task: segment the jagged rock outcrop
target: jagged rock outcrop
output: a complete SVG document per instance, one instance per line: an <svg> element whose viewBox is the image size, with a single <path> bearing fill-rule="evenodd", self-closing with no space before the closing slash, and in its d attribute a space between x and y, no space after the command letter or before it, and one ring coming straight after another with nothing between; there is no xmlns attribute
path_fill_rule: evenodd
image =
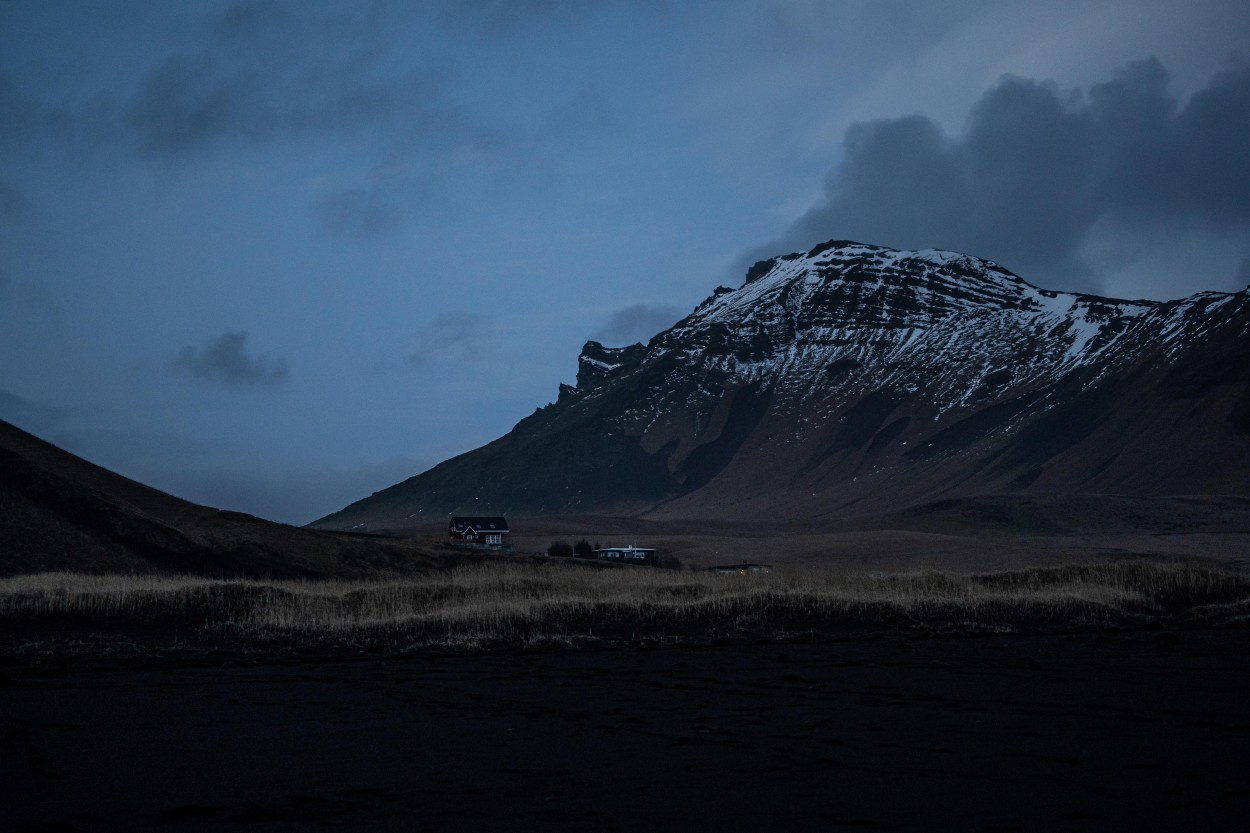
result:
<svg viewBox="0 0 1250 833"><path fill-rule="evenodd" d="M661 517L803 518L889 509L939 497L1026 491L1143 494L1250 493L1250 300L1247 293L1204 292L1176 302L1129 301L1040 289L990 261L945 251L903 251L833 240L811 250L756 263L738 290L720 288L690 315L646 344L614 349L589 341L580 358L576 387L562 386L559 400L518 423L508 435L318 521L329 527L408 525L456 511L551 514L616 512Z"/></svg>

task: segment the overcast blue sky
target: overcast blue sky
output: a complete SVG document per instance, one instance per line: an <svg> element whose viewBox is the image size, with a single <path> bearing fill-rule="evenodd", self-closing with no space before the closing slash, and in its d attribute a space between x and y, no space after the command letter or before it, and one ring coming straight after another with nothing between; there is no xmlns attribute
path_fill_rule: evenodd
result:
<svg viewBox="0 0 1250 833"><path fill-rule="evenodd" d="M720 284L738 285L749 261L838 237L903 247L944 247L992 258L1043 287L1162 299L1250 284L1250 3L1083 0L1044 2L563 2L556 0L429 2L73 2L0 0L0 417L127 475L196 501L301 524L502 434L573 379L581 343L642 341L675 321Z"/></svg>

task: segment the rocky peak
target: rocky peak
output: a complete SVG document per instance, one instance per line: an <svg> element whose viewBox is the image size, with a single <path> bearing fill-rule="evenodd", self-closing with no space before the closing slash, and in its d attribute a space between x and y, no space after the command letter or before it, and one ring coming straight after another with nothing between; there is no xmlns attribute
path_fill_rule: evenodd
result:
<svg viewBox="0 0 1250 833"><path fill-rule="evenodd" d="M1040 289L991 261L941 250L902 251L847 241L830 241L803 253L793 253L754 264L740 289L712 294L690 316L653 340L650 353L680 353L685 361L696 360L742 382L797 372L810 374L830 366L891 366L924 364L929 375L950 364L951 351L977 342L978 349L960 372L948 380L953 388L963 388L980 372L991 373L1009 363L1051 367L1070 366L1109 346L1159 303L1148 301L1125 301ZM905 388L925 382L918 378L905 380Z"/></svg>
<svg viewBox="0 0 1250 833"><path fill-rule="evenodd" d="M903 251L846 241L830 241L804 253L793 253L752 265L743 286L735 293L709 298L705 317L730 317L746 308L775 303L785 308L799 324L833 323L871 329L928 326L950 316L971 311L981 314L1001 310L1034 311L1068 309L1078 303L1108 308L1125 302L1039 289L994 262L954 252L935 250ZM1156 302L1133 302L1134 307L1154 307ZM1107 308L1103 315L1115 314Z"/></svg>
<svg viewBox="0 0 1250 833"><path fill-rule="evenodd" d="M588 340L583 347L578 359L579 367L575 389L584 391L596 387L609 377L621 369L634 366L641 360L646 351L645 346L640 343L618 348L607 347L594 340Z"/></svg>

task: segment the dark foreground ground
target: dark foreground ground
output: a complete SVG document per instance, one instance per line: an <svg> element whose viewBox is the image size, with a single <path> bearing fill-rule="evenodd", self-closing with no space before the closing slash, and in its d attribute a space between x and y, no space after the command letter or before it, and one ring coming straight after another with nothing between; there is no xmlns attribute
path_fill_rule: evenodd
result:
<svg viewBox="0 0 1250 833"><path fill-rule="evenodd" d="M814 643L384 659L326 659L321 662L239 664L239 659L119 663L80 657L64 662L0 657L0 826L13 830L297 830L324 826L355 830L831 830L1194 830L1241 829L1250 805L1250 631L1223 630L1017 637L885 638Z"/></svg>

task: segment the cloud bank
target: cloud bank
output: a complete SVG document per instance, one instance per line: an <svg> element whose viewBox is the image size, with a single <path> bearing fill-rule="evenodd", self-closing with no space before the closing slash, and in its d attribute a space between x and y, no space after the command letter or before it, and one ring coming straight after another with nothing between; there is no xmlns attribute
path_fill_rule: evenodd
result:
<svg viewBox="0 0 1250 833"><path fill-rule="evenodd" d="M930 247L952 249L993 258L1021 274L1065 288L1100 289L1088 256L1091 242L1105 228L1151 238L1158 229L1230 238L1250 256L1250 87L1250 66L1241 64L1216 75L1183 106L1168 93L1168 72L1154 58L1135 62L1085 91L1061 89L1051 83L1007 75L981 96L969 114L963 134L951 137L925 115L861 122L846 130L844 161L827 175L823 199L793 224L780 239L751 255L803 248L830 237L849 238L907 248Z"/></svg>

